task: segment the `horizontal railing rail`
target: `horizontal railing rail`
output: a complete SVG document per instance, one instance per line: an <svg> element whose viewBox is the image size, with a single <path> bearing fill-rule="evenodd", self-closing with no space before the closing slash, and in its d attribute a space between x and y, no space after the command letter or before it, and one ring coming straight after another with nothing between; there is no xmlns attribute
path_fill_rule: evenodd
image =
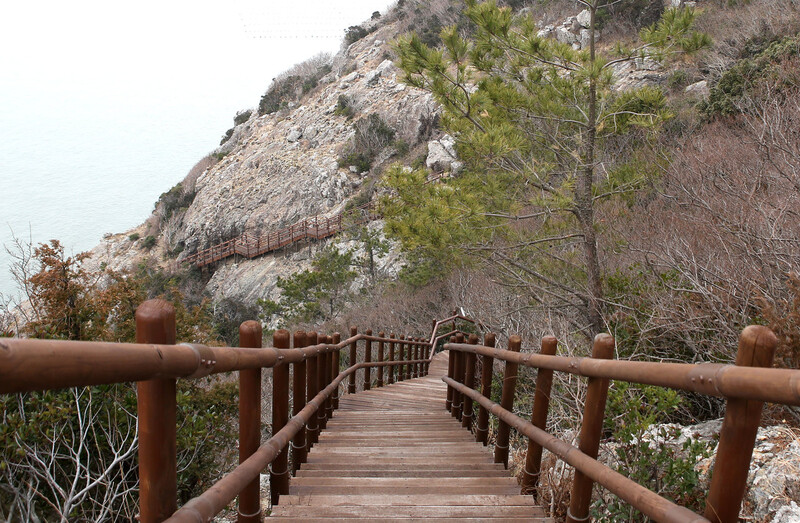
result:
<svg viewBox="0 0 800 523"><path fill-rule="evenodd" d="M345 340L333 347L323 344L297 349L280 349L273 347L251 349L240 347L218 347L186 343L171 345L7 338L0 338L0 394L50 390L79 386L89 386L167 378L195 379L215 374L252 369L270 368L280 364L295 363L316 355L324 348L324 352L339 349L352 343L367 340L387 343L400 340L359 334ZM427 342L404 340L404 345L427 346Z"/></svg>
<svg viewBox="0 0 800 523"><path fill-rule="evenodd" d="M691 511L672 503L580 451L579 449L535 426L485 397L478 392L452 379L446 377L442 378L447 384L474 401L508 425L537 443L612 492L625 501L641 510L647 516L659 522L678 523L708 521Z"/></svg>
<svg viewBox="0 0 800 523"><path fill-rule="evenodd" d="M751 326L742 331L735 365L611 361L615 345L612 336L600 334L595 340L591 358L555 356L557 340L551 336L542 339L542 354L520 353L521 341L518 336L510 336L508 350L494 348L494 335L488 333L482 346L474 334L466 344L463 335L454 336L444 348L450 351L451 364L444 380L448 387L447 409L470 429L473 400L480 407L475 439L486 444L485 427L489 412L499 418L494 461L507 464L510 427L530 439L523 477L523 493L537 495L543 447L547 449L576 469L567 519L570 523L588 520L593 482L597 482L647 516L659 521L680 522L708 521L721 522L737 522L745 489L748 470L764 401L800 407L800 371L770 368L777 338L767 327ZM608 389L610 380L664 387L726 398L727 404L704 514L701 516L662 497L597 461ZM579 445L575 447L545 431L553 371L572 374L589 378ZM531 422L521 419L512 412L519 365L538 369ZM503 388L500 405L491 400L491 369L495 360L504 361ZM481 392L473 390L477 356L481 358Z"/></svg>

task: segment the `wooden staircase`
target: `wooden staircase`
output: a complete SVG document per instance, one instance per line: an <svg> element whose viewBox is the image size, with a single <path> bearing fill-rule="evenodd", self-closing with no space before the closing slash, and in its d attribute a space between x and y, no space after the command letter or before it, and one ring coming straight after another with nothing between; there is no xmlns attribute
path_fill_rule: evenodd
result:
<svg viewBox="0 0 800 523"><path fill-rule="evenodd" d="M482 445L445 410L446 387L441 379L447 372L447 352L434 357L427 376L345 396L340 399L340 405L290 485L289 495L282 495L270 517L284 521L333 521L356 520L405 521L417 520L434 521L475 521L494 520L540 522L549 521L530 496L522 496L517 482L501 464L494 463L492 454Z"/></svg>
<svg viewBox="0 0 800 523"><path fill-rule="evenodd" d="M305 219L290 226L259 236L248 233L243 234L225 242L219 243L197 252L182 259L182 263L203 267L236 255L251 259L302 241L324 239L335 235L348 228L359 226L379 218L374 204L372 202L346 210L334 216L326 218L316 217Z"/></svg>

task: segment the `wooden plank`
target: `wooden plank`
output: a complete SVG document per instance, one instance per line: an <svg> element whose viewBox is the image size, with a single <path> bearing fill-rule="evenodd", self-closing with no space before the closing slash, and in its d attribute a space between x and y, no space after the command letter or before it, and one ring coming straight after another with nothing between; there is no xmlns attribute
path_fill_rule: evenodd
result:
<svg viewBox="0 0 800 523"><path fill-rule="evenodd" d="M489 506L526 505L536 507L531 497L518 495L432 495L428 494L385 496L359 495L289 495L281 496L280 505L304 505L329 506L354 505L370 507L375 506L430 506L434 505L445 506Z"/></svg>
<svg viewBox="0 0 800 523"><path fill-rule="evenodd" d="M395 506L391 507L373 506L346 506L322 507L296 505L292 506L279 506L274 508L273 515L278 516L307 517L306 518L322 516L360 518L370 517L377 518L391 517L420 518L441 517L445 515L450 518L461 518L470 517L474 518L523 517L532 518L545 516L543 511L537 507L521 505L487 506L453 506L441 505L419 506Z"/></svg>

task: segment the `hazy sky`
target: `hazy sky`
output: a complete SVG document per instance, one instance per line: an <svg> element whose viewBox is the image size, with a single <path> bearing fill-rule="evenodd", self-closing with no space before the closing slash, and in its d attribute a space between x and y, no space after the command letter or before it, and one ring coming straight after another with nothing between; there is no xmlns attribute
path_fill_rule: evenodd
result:
<svg viewBox="0 0 800 523"><path fill-rule="evenodd" d="M239 85L242 98L230 101L252 106L273 76L297 62L323 50L334 51L338 49L345 28L368 18L374 10L384 10L390 2L383 0L313 0L277 1L232 0L221 2L171 0L124 2L89 0L56 1L13 0L5 3L0 24L0 77L3 82L52 95L56 90L61 96L114 95L131 103L160 97L181 87L189 98Z"/></svg>
<svg viewBox="0 0 800 523"><path fill-rule="evenodd" d="M0 244L9 244L13 234L29 238L36 244L57 237L73 254L96 246L105 232L123 232L145 221L159 195L182 179L193 164L216 147L238 110L256 107L272 78L289 67L323 51L337 52L347 27L368 19L374 11L386 12L389 0L202 1L169 0L128 2L88 0L11 0L3 3L0 26ZM10 260L0 247L0 293L12 292L12 286L6 267Z"/></svg>

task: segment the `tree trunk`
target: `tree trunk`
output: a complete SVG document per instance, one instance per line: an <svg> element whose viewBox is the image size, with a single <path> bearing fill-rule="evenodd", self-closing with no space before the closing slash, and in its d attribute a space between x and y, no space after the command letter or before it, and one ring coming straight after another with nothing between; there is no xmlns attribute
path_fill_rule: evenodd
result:
<svg viewBox="0 0 800 523"><path fill-rule="evenodd" d="M587 132L584 152L581 156L583 164L580 169L576 186L576 212L583 234L583 247L587 278L587 316L591 339L602 330L602 321L600 309L603 296L602 289L601 275L598 258L596 236L594 228L593 185L597 123L597 94L596 79L591 75L589 90ZM590 27L590 60L593 65L595 61L595 22L596 8L594 4L590 9L591 16Z"/></svg>

